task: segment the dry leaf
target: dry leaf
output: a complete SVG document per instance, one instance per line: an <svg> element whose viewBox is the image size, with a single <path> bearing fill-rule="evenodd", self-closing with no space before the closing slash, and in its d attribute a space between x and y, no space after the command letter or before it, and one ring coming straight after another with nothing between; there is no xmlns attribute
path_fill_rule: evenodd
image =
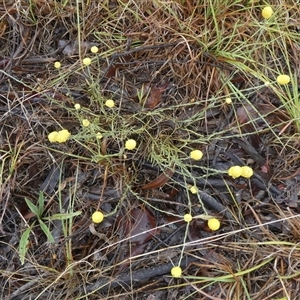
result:
<svg viewBox="0 0 300 300"><path fill-rule="evenodd" d="M174 174L175 170L174 172L173 166L172 168L168 168L164 170L165 171L154 180L150 182L149 183L142 186L141 189L151 189L158 188L162 186L167 183Z"/></svg>

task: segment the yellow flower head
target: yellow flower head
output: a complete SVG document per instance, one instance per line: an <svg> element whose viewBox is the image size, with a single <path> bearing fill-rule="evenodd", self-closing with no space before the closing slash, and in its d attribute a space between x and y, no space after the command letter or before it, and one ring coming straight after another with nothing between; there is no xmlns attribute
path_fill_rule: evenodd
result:
<svg viewBox="0 0 300 300"><path fill-rule="evenodd" d="M290 81L290 77L287 75L279 75L277 78L277 83L281 84L279 85L284 85L289 83Z"/></svg>
<svg viewBox="0 0 300 300"><path fill-rule="evenodd" d="M273 9L269 6L265 6L267 7L264 7L262 11L262 15L264 19L267 19L271 17L273 13Z"/></svg>
<svg viewBox="0 0 300 300"><path fill-rule="evenodd" d="M82 119L82 124L84 127L88 127L90 125L90 121L86 119L84 119L83 121Z"/></svg>
<svg viewBox="0 0 300 300"><path fill-rule="evenodd" d="M191 188L190 186L190 192L193 194L197 194L198 192L198 188L196 186L192 186Z"/></svg>
<svg viewBox="0 0 300 300"><path fill-rule="evenodd" d="M134 139L130 139L128 140L127 140L125 144L125 148L128 150L132 150L136 147L137 143Z"/></svg>
<svg viewBox="0 0 300 300"><path fill-rule="evenodd" d="M93 213L92 216L92 221L95 223L101 223L103 221L104 217L103 213L99 211L97 211Z"/></svg>
<svg viewBox="0 0 300 300"><path fill-rule="evenodd" d="M190 152L190 157L195 160L200 160L203 156L203 152L200 150L194 150Z"/></svg>
<svg viewBox="0 0 300 300"><path fill-rule="evenodd" d="M242 168L239 166L233 166L229 168L228 171L228 175L235 179L236 178L240 177L242 174Z"/></svg>
<svg viewBox="0 0 300 300"><path fill-rule="evenodd" d="M76 110L79 110L81 107L82 106L78 103L77 102L74 106Z"/></svg>
<svg viewBox="0 0 300 300"><path fill-rule="evenodd" d="M48 134L48 140L52 143L57 142L58 132L56 131L54 131Z"/></svg>
<svg viewBox="0 0 300 300"><path fill-rule="evenodd" d="M219 229L220 227L220 221L218 219L214 218L210 219L208 221L208 227L213 231L215 231Z"/></svg>
<svg viewBox="0 0 300 300"><path fill-rule="evenodd" d="M52 132L48 135L48 138L51 143L58 142L58 143L62 143L67 141L71 134L68 130L64 129L57 132L56 131Z"/></svg>
<svg viewBox="0 0 300 300"><path fill-rule="evenodd" d="M190 214L185 214L184 217L184 221L188 223L192 221L192 215Z"/></svg>
<svg viewBox="0 0 300 300"><path fill-rule="evenodd" d="M96 133L96 138L99 139L101 139L103 137L101 133L99 132Z"/></svg>
<svg viewBox="0 0 300 300"><path fill-rule="evenodd" d="M171 275L175 278L180 278L182 274L182 269L178 266L174 267L171 269Z"/></svg>
<svg viewBox="0 0 300 300"><path fill-rule="evenodd" d="M242 170L242 174L240 175L246 178L250 178L254 173L252 168L248 166L242 166L241 168Z"/></svg>
<svg viewBox="0 0 300 300"><path fill-rule="evenodd" d="M107 107L112 108L116 105L115 104L113 100L111 99L110 99L106 101L105 104Z"/></svg>
<svg viewBox="0 0 300 300"><path fill-rule="evenodd" d="M93 53L97 53L99 50L100 49L96 46L92 46L94 47L91 47L91 52Z"/></svg>
<svg viewBox="0 0 300 300"><path fill-rule="evenodd" d="M61 129L58 133L57 140L57 142L62 143L67 141L71 134L68 130L64 129L62 131Z"/></svg>
<svg viewBox="0 0 300 300"><path fill-rule="evenodd" d="M232 99L229 97L225 99L225 103L227 104L231 104L232 103Z"/></svg>
<svg viewBox="0 0 300 300"><path fill-rule="evenodd" d="M87 57L82 60L84 61L82 61L85 66L87 66L91 64L91 59Z"/></svg>
<svg viewBox="0 0 300 300"><path fill-rule="evenodd" d="M61 63L58 61L57 60L54 64L54 66L57 70L58 69L61 67Z"/></svg>

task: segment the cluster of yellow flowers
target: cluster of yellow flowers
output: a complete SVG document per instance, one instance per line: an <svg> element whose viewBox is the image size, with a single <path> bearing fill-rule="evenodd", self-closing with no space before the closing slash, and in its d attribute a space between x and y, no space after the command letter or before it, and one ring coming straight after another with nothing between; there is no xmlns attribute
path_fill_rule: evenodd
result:
<svg viewBox="0 0 300 300"><path fill-rule="evenodd" d="M59 131L54 131L48 134L48 140L52 143L56 142L61 143L63 143L67 141L71 134L68 130L64 129Z"/></svg>
<svg viewBox="0 0 300 300"><path fill-rule="evenodd" d="M252 168L248 166L233 166L228 169L228 175L235 179L241 176L245 178L250 178L253 174L254 173Z"/></svg>

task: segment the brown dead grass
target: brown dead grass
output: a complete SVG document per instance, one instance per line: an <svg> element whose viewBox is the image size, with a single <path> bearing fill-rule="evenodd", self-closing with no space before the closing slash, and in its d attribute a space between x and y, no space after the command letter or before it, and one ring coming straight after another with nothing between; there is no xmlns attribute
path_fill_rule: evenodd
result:
<svg viewBox="0 0 300 300"><path fill-rule="evenodd" d="M7 2L0 4L0 168L1 242L0 247L1 299L167 299L297 299L299 288L299 259L298 234L300 229L299 216L299 135L274 91L263 86L263 78L276 78L276 73L298 66L299 18L300 12L294 1L271 1L273 5L281 5L287 10L278 12L289 20L284 27L286 35L284 42L291 65L285 66L280 42L268 48L266 40L276 40L276 29L264 35L259 29L261 6L242 1L220 5L213 1L180 1L87 1L78 7L74 1L60 1ZM45 191L46 199L45 216L70 210L82 211L64 233L60 222L50 223L56 244L48 243L40 228L36 225L30 238L25 264L21 266L17 250L22 233L33 220L24 201L25 196L36 203L40 189ZM79 119L72 110L75 102L86 108L85 116L92 117L108 132L115 132L113 137L107 136L99 143L80 135L66 144L52 145L47 140L48 133L61 127L69 129L74 135L81 131ZM197 219L190 223L189 232L177 216L190 212L194 215L203 214L203 202L207 212L220 218L223 227L216 233L210 232L205 221ZM251 182L231 179L224 173L232 163L252 165L257 175ZM130 131L143 147L125 157L118 154L123 140ZM111 215L93 231L89 229L91 213L98 208ZM140 188L173 167L176 175L151 189ZM135 214L137 207L151 229L155 229L154 237L147 235L135 222L138 218ZM188 152L195 147L205 151L205 159L198 164L188 160ZM100 101L101 97L114 99L119 111L108 114ZM170 278L168 270L179 262L181 256L184 278ZM142 103L152 93L160 99L151 111L143 108ZM201 200L187 192L187 184L196 184L201 190ZM81 59L86 56L94 57L89 70L81 68ZM93 45L99 46L99 55L91 56L89 48ZM145 241L129 239L132 232L142 235ZM233 98L233 105L229 107L222 100L229 96ZM52 67L56 60L63 64L58 71ZM216 170L213 175L206 168ZM143 100L138 98L143 89Z"/></svg>

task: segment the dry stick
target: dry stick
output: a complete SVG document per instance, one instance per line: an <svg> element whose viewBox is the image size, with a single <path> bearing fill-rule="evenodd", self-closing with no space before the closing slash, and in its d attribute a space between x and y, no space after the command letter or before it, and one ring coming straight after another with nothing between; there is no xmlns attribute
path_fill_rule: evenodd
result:
<svg viewBox="0 0 300 300"><path fill-rule="evenodd" d="M120 274L114 278L103 278L99 280L93 284L88 285L84 292L92 292L97 290L106 291L110 288L115 288L119 286L126 285L130 285L136 282L142 282L140 283L146 282L150 279L159 277L166 274L170 274L171 269L174 267L174 263L165 263L167 264L156 265L150 268L147 268L130 272L125 272ZM187 267L191 263L198 260L198 258L192 257L187 257L186 259L182 259L179 266L183 269Z"/></svg>

